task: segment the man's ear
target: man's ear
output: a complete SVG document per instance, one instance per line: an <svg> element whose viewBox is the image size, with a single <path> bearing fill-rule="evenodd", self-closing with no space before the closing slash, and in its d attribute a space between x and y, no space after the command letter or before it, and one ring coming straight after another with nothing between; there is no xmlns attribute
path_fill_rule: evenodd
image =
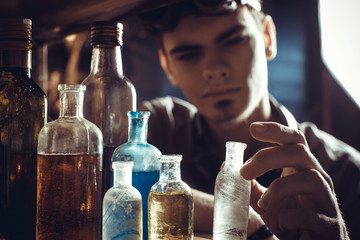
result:
<svg viewBox="0 0 360 240"><path fill-rule="evenodd" d="M175 78L174 78L172 70L168 62L168 61L167 57L162 48L161 47L158 51L158 55L160 63L161 66L163 70L164 70L168 77L170 81L174 86L178 86L178 84Z"/></svg>
<svg viewBox="0 0 360 240"><path fill-rule="evenodd" d="M275 25L271 16L267 15L264 20L264 34L265 48L267 60L271 60L274 59L277 53L277 49L276 30Z"/></svg>

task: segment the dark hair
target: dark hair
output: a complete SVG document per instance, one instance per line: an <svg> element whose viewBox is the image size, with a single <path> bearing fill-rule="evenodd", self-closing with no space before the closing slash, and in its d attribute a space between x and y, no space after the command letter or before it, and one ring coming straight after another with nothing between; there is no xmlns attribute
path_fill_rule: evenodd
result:
<svg viewBox="0 0 360 240"><path fill-rule="evenodd" d="M181 19L188 16L210 16L223 15L232 12L237 9L238 5L242 5L249 8L250 11L257 15L262 16L264 15L262 11L255 10L255 9L247 4L244 5L242 2L246 2L248 1L230 0L183 0L174 3L170 5L165 6L145 12L139 14L140 21L145 30L151 35L155 37L160 45L162 45L162 33L174 30L177 26ZM261 0L257 0L261 7Z"/></svg>

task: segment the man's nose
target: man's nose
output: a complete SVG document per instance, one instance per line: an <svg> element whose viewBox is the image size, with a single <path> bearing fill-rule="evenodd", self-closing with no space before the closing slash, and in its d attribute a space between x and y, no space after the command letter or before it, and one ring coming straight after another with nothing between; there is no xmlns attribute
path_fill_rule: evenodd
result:
<svg viewBox="0 0 360 240"><path fill-rule="evenodd" d="M214 80L224 80L230 77L230 70L226 65L222 64L218 64L216 65L208 66L205 70L204 68L203 75L204 79L209 81Z"/></svg>

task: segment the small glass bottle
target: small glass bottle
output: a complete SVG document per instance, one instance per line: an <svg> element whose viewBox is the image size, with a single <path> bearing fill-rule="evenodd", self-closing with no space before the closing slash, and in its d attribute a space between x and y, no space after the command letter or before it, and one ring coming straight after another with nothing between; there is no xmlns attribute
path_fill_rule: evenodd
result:
<svg viewBox="0 0 360 240"><path fill-rule="evenodd" d="M102 194L101 190L102 178L102 153L103 149L101 132L97 126L83 118L83 101L85 86L77 84L60 84L58 88L60 92L60 114L57 120L48 123L40 130L38 145L37 190L37 211L36 240L50 239L55 240L71 239L83 240L101 240L101 230Z"/></svg>
<svg viewBox="0 0 360 240"><path fill-rule="evenodd" d="M82 84L87 86L84 102L84 117L99 127L103 135L103 145L104 149L103 164L103 196L110 186L111 157L115 148L127 141L128 122L127 115L127 111L136 111L136 92L132 83L124 76L123 69L121 51L123 27L121 23L101 21L103 22L96 22L91 26L90 33L90 40L92 47L92 52L91 67L89 75L83 80Z"/></svg>
<svg viewBox="0 0 360 240"><path fill-rule="evenodd" d="M32 33L31 35L32 22L30 19L16 18L0 18L0 235L6 239L35 239L36 217L36 178L37 156L37 141L40 130L45 124L47 120L47 100L45 94L41 89L33 80L31 75L32 63Z"/></svg>
<svg viewBox="0 0 360 240"><path fill-rule="evenodd" d="M133 162L118 161L112 163L114 172L114 187L111 187L106 193L103 200L103 225L102 240L109 240L116 239L119 240L143 240L143 227L142 200L140 192L132 186L132 168L134 164Z"/></svg>
<svg viewBox="0 0 360 240"><path fill-rule="evenodd" d="M215 185L214 204L213 238L213 240L228 240L232 239L237 240L247 240L247 230L249 209L250 197L250 181L245 180L240 174L240 168L243 163L243 157L246 144L238 142L227 141L226 144L226 159L224 167L220 171L217 176Z"/></svg>
<svg viewBox="0 0 360 240"><path fill-rule="evenodd" d="M180 163L182 159L182 155L162 155L159 159L161 164L160 175L160 179L151 189L148 199L148 223L149 239L154 240L160 239L183 240L188 240L193 239L193 231L194 205L192 193L190 188L186 183L181 180Z"/></svg>
<svg viewBox="0 0 360 240"><path fill-rule="evenodd" d="M133 111L129 111L128 114L129 123L128 142L125 143L116 148L112 157L112 162L121 161L133 161L134 165L132 178L134 187L140 191L143 201L143 219L144 240L148 240L147 223L148 210L147 203L147 199L151 188L159 179L160 164L158 158L162 153L154 146L148 143L147 144L148 121L150 114L151 113L146 111L142 112Z"/></svg>

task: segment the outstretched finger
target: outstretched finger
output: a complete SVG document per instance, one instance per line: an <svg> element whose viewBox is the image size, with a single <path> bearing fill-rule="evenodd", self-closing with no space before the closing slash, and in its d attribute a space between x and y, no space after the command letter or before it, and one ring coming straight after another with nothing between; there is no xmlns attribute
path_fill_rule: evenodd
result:
<svg viewBox="0 0 360 240"><path fill-rule="evenodd" d="M311 153L305 145L301 144L290 144L288 145L271 147L263 149L259 151L245 163L241 169L241 173L243 177L249 180L260 176L266 172L273 169L289 168L306 169L313 168L318 169L322 169L315 157Z"/></svg>
<svg viewBox="0 0 360 240"><path fill-rule="evenodd" d="M299 144L297 143L303 144L307 146L306 140L303 134L300 130L294 128L288 127L278 123L274 122L255 122L250 125L250 132L253 137L258 140L265 142L276 143L280 145L291 144Z"/></svg>

